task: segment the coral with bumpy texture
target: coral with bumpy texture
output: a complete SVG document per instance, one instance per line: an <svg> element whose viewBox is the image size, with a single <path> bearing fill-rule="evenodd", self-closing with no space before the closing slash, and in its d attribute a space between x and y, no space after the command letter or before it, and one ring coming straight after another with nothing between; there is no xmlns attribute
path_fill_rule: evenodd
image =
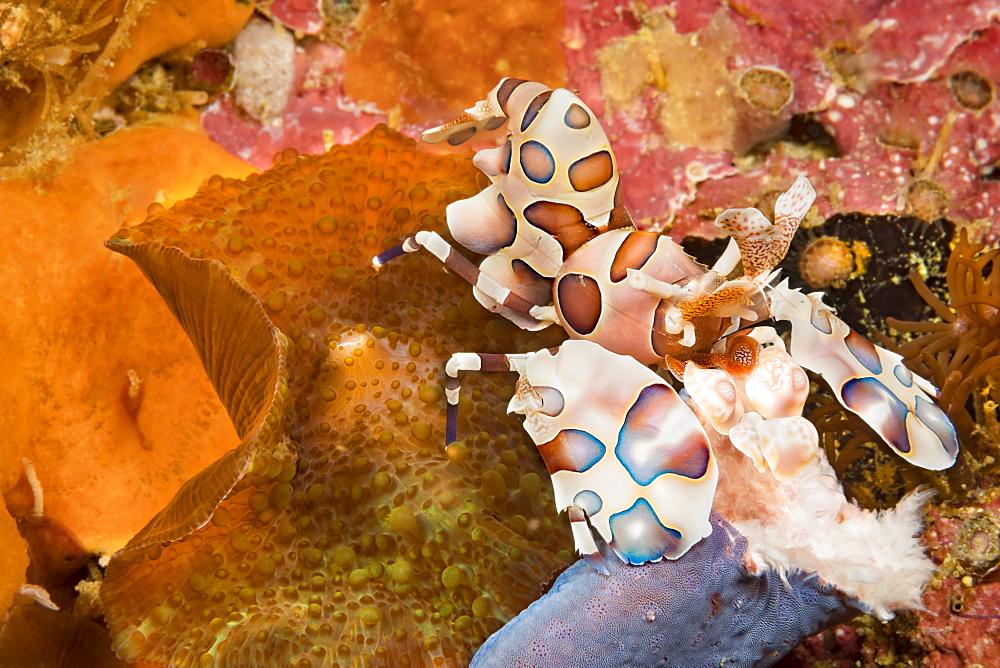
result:
<svg viewBox="0 0 1000 668"><path fill-rule="evenodd" d="M817 4L800 0L777 4L754 0L734 4L717 0L656 1L632 5L630 14L612 2L578 3L567 6L567 32L575 37L574 48L566 49L570 85L595 107L615 144L622 173L628 175L627 205L635 220L645 225L668 226L678 234L713 234L708 226L713 210L738 203L759 204L789 173L805 173L819 191L834 194L817 202L821 216L844 210L876 214L911 212L933 221L942 213L953 220L982 221L994 220L1000 190L996 183L979 179L1000 157L995 144L986 140L997 128L999 107L991 100L998 83L995 53L1000 35L995 1L932 2L924 13L908 12L906 2ZM610 102L605 113L594 101L602 98Z"/></svg>
<svg viewBox="0 0 1000 668"><path fill-rule="evenodd" d="M562 574L546 595L486 642L471 663L480 668L515 665L564 666L668 665L673 666L770 666L804 638L829 625L855 616L863 607L813 576L797 572L782 578L770 570L756 577L745 570L747 543L723 518L712 514L713 532L677 561L666 560L641 566L626 565L611 555L606 560L610 574L603 577L581 560Z"/></svg>
<svg viewBox="0 0 1000 668"><path fill-rule="evenodd" d="M362 660L392 666L464 663L483 639L537 596L538 587L568 560L569 537L548 514L552 504L539 460L514 422L505 417L500 398L511 396L513 379L469 380L474 401L459 406L465 439L441 451L445 406L441 380L445 355L464 346L480 350L523 348L528 342L467 298L467 285L417 256L373 276L367 258L419 227L441 227L445 204L476 190L472 161L430 156L383 125L354 144L314 157L282 152L272 170L244 181L211 178L195 197L168 210L155 207L142 225L120 231L108 246L133 258L157 287L194 342L243 442L185 485L170 504L110 562L102 595L117 652L128 659L186 665L202 662L335 664Z"/></svg>

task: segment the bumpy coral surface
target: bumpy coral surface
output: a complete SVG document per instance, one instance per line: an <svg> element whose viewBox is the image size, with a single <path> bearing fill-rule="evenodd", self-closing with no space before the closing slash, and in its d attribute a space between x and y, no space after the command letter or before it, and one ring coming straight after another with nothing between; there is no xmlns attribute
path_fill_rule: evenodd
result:
<svg viewBox="0 0 1000 668"><path fill-rule="evenodd" d="M1000 619L1000 493L997 487L980 491L964 507L946 506L933 510L935 557L941 564L939 578L925 598L927 610L919 616L917 632L912 635L912 642L928 653L933 665L950 666L979 664L989 665L1000 651L1000 636L997 631Z"/></svg>
<svg viewBox="0 0 1000 668"><path fill-rule="evenodd" d="M119 233L108 246L133 258L157 287L193 340L243 442L184 486L172 502L111 561L102 593L107 620L120 656L159 663L259 662L338 665L360 660L392 665L462 664L488 635L538 596L539 585L565 564L568 537L555 517L539 458L503 408L513 391L513 378L470 378L458 428L465 438L444 448L443 360L454 350L497 351L524 350L528 340L480 308L468 295L468 286L423 257L408 257L374 275L369 258L417 228L441 228L444 205L479 188L471 161L425 155L409 140L380 126L358 142L314 158L284 152L271 171L240 181L215 177L193 198Z"/></svg>
<svg viewBox="0 0 1000 668"><path fill-rule="evenodd" d="M567 19L596 50L596 59L588 48L568 52L569 79L586 97L610 100L602 121L615 142L623 173L636 173L626 199L634 218L655 225L673 225L677 233L715 234L709 225L715 208L766 201L776 174L806 173L821 194L818 205L821 216L844 210L881 214L909 212L932 221L942 215L972 223L994 215L1000 195L996 184L979 179L1000 156L993 144L982 140L997 128L998 105L991 103L997 80L995 66L980 55L995 48L998 33L996 4L989 2L942 3L921 14L906 11L904 3L840 3L818 8L810 3L741 3L739 7L714 0L688 0L674 3L649 3L626 20L604 3L582 5L569 12ZM705 91L703 78L691 75L704 65L717 86ZM677 117L692 121L677 129Z"/></svg>

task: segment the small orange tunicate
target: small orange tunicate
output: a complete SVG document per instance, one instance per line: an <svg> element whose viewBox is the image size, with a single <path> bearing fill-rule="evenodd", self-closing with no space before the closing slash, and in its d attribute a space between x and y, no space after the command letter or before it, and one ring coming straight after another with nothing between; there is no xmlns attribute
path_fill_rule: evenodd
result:
<svg viewBox="0 0 1000 668"><path fill-rule="evenodd" d="M825 236L812 241L801 254L800 261L800 272L803 278L810 287L820 289L829 287L842 288L850 277L855 267L854 255L849 245L834 237Z"/></svg>

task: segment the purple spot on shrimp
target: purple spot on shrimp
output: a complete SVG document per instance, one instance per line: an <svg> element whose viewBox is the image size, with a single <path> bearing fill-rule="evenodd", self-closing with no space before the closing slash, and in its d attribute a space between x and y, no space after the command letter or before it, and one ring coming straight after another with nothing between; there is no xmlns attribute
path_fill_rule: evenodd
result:
<svg viewBox="0 0 1000 668"><path fill-rule="evenodd" d="M831 315L828 311L819 309L813 306L810 316L810 324L819 331L824 334L831 335L833 330L831 320Z"/></svg>
<svg viewBox="0 0 1000 668"><path fill-rule="evenodd" d="M851 329L845 339L845 343L852 354L868 371L874 375L878 375L882 373L882 364L875 345Z"/></svg>
<svg viewBox="0 0 1000 668"><path fill-rule="evenodd" d="M914 412L918 418L934 432L941 440L942 445L949 455L955 455L959 448L959 444L955 427L943 410L935 403L917 395Z"/></svg>
<svg viewBox="0 0 1000 668"><path fill-rule="evenodd" d="M843 385L841 392L843 404L862 417L896 450L901 453L909 453L911 448L905 424L908 411L907 406L883 384L875 378L854 378Z"/></svg>
<svg viewBox="0 0 1000 668"><path fill-rule="evenodd" d="M603 502L600 496L592 490L582 490L575 495L573 499L573 504L579 507L591 518L598 513L603 506Z"/></svg>
<svg viewBox="0 0 1000 668"><path fill-rule="evenodd" d="M640 485L648 485L660 475L668 473L696 480L702 478L707 472L711 455L708 439L696 416L672 388L664 384L653 384L644 388L626 415L615 451L616 455L633 479Z"/></svg>
<svg viewBox="0 0 1000 668"><path fill-rule="evenodd" d="M562 393L557 389L552 387L539 385L534 387L535 392L542 398L542 406L538 411L552 417L559 415L565 409L565 399Z"/></svg>
<svg viewBox="0 0 1000 668"><path fill-rule="evenodd" d="M647 499L639 498L629 509L612 515L609 520L612 537L611 546L626 562L636 565L658 560L665 556L669 556L677 550L682 536L678 530L663 526Z"/></svg>
<svg viewBox="0 0 1000 668"><path fill-rule="evenodd" d="M893 373L895 377L900 383L906 387L911 387L913 383L912 374L905 366L897 363L893 369Z"/></svg>

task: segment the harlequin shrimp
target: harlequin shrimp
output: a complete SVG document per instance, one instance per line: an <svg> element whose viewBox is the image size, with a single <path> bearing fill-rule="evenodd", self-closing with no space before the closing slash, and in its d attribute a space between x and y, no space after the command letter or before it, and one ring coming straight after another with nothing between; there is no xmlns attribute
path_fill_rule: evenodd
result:
<svg viewBox="0 0 1000 668"><path fill-rule="evenodd" d="M928 382L911 377L893 354L863 340L822 304L819 294L795 296L785 283L772 287L774 266L783 258L800 223L816 197L810 183L802 176L776 201L774 224L755 208L729 209L717 217L717 224L732 235L730 247L709 272L666 236L634 229L621 203L620 179L611 145L592 111L570 91L515 79L503 79L483 100L453 122L424 132L426 141L462 144L480 131L508 124L509 137L502 147L478 152L475 161L494 183L475 197L448 206L448 227L456 239L471 250L489 255L477 269L434 232L422 232L374 259L376 266L400 254L425 247L474 285L478 301L529 330L558 322L572 338L589 340L650 365L706 349L741 326L772 315L793 325L792 357L817 372L833 386L843 404L871 422L895 450L920 466L942 469L953 461L958 445L950 424L930 398L935 392ZM726 280L740 262L743 276ZM838 359L834 367L815 360Z"/></svg>
<svg viewBox="0 0 1000 668"><path fill-rule="evenodd" d="M569 510L579 551L594 555L592 535L584 531L588 517L605 540L623 542L609 518L647 497L639 477L619 488L610 470L634 472L620 450L619 438L628 432L634 404L618 399L619 383L633 391L667 386L642 364L662 364L684 383L684 401L662 399L663 422L698 417L710 429L726 437L761 470L770 470L777 479L792 479L811 461L819 443L814 427L800 415L809 384L799 363L821 374L833 387L842 403L874 426L902 456L925 468L946 468L954 459L958 444L950 424L930 398L934 388L904 370L898 358L853 334L820 300L775 283L778 265L816 194L803 176L776 201L774 223L755 209L730 209L718 216L717 224L732 235L730 245L710 271L664 235L634 229L622 204L617 165L607 137L592 111L572 92L515 79L505 79L461 118L423 133L427 141L461 144L482 131L509 126L505 144L477 152L474 162L493 182L477 196L448 205L446 222L453 237L466 248L487 255L478 268L435 232L421 231L373 259L375 266L424 247L471 284L477 301L529 331L559 323L571 337L565 352L500 355L457 353L447 365L448 443L457 438L458 373L464 370L514 370L521 373L520 390L534 402L514 400L511 410L526 413L525 428L539 447L553 476L560 508ZM700 504L686 527L670 502L646 502L660 529L677 531L673 541L660 540L664 557L680 557L706 524L715 482L707 467L698 477ZM647 464L673 484L695 469L677 469L674 452L659 445L646 454ZM738 333L770 316L792 324L791 355L772 327L758 327ZM711 448L686 430L681 449L711 463ZM623 548L618 555L634 564L660 558L637 548ZM586 491L615 502L597 506ZM650 430L647 409L643 409L643 429ZM570 373L572 364L593 371ZM591 420L603 425L596 435Z"/></svg>
<svg viewBox="0 0 1000 668"><path fill-rule="evenodd" d="M625 563L639 564L677 558L712 530L708 520L719 475L709 440L697 417L667 382L634 359L611 352L591 342L569 340L555 351L520 354L461 353L454 355L448 365L451 378L460 369L518 372L521 378L507 410L525 415L524 428L538 447L552 480L557 510L568 512L577 550L601 571L601 561L588 522ZM599 401L593 402L596 387Z"/></svg>

